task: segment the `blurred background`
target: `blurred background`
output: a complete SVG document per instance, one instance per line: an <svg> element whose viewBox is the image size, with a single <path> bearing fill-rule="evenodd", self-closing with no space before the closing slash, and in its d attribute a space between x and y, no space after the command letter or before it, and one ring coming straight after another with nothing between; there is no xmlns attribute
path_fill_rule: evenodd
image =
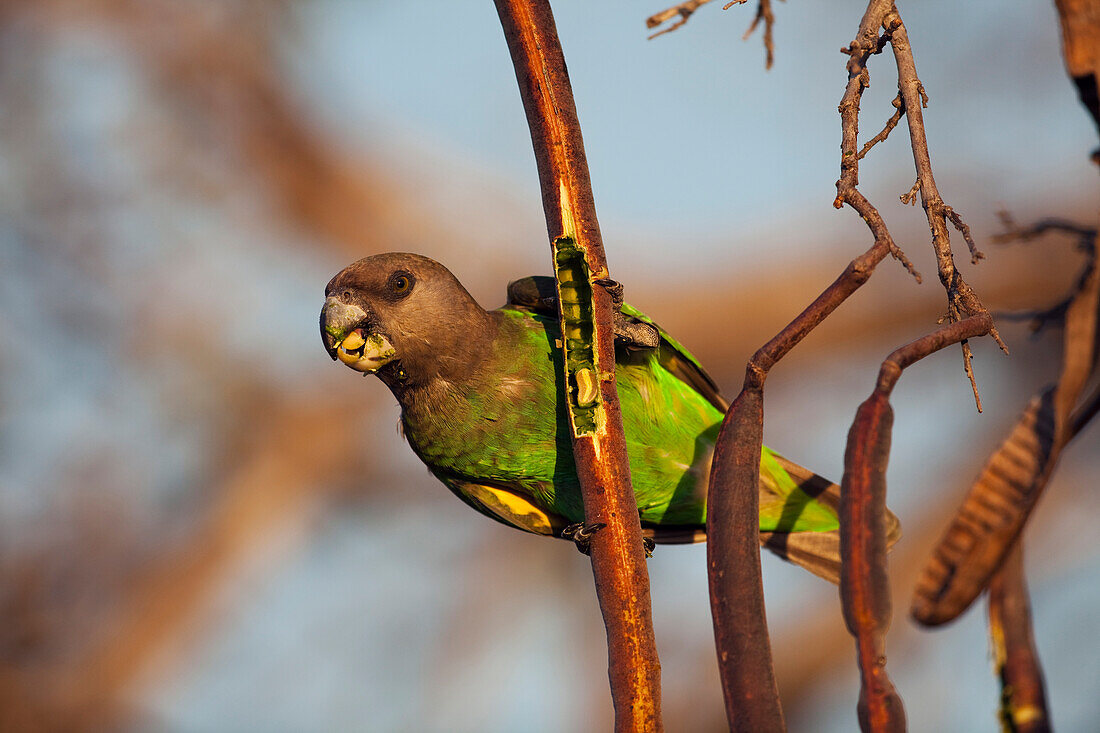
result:
<svg viewBox="0 0 1100 733"><path fill-rule="evenodd" d="M221 731L599 731L611 727L604 634L587 560L567 544L524 535L473 514L431 477L397 434L397 405L383 385L328 361L315 325L327 279L355 258L390 250L418 251L446 263L487 308L502 304L507 281L550 268L526 120L492 2L7 0L0 13L0 730ZM678 32L647 42L644 19L668 0L554 4L582 124L610 268L631 300L692 348L730 396L738 391L746 359L872 243L858 215L833 209L847 46L866 4L777 3L776 66L766 73L761 38L740 41L755 8L706 5ZM1051 214L1096 224L1095 131L1063 69L1053 3L910 2L901 7L931 104L924 114L940 193L969 223L989 259L962 272L994 310L1037 309L1058 301L1082 264L1070 240L992 246L1000 208L1024 222ZM890 668L914 730L995 730L999 689L990 667L983 602L947 629L919 630L905 616L915 574L970 482L1033 394L1059 373L1060 332L1030 335L1025 324L1001 321L1011 358L985 340L974 345L985 414L976 414L957 348L912 367L895 391L896 422L888 482L906 534L891 557L896 616L888 641ZM891 260L768 378L765 441L788 456L838 480L849 423L889 350L930 330L945 309L922 209L897 202L915 178L904 125L863 161L861 186L926 279L920 286ZM1054 724L1064 731L1095 730L1100 659L1093 629L1100 596L1095 479L1100 462L1095 424L1069 448L1027 532L1027 568ZM854 730L858 675L834 586L765 555L765 586L780 689L791 730ZM659 548L649 564L669 731L725 728L707 600L704 546ZM897 87L891 59L876 56L862 114L863 140L881 129Z"/></svg>

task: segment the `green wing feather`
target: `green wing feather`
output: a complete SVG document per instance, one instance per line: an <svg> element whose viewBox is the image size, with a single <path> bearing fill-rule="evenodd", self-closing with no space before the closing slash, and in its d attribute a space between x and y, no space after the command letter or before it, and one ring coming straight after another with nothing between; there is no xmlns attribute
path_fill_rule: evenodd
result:
<svg viewBox="0 0 1100 733"><path fill-rule="evenodd" d="M671 525L700 524L705 522L705 495L713 444L728 404L697 358L657 323L632 305L622 304L622 315L657 328L661 340L655 356L643 349L641 355L620 349L617 376L627 433L632 475L643 521ZM761 530L776 532L823 532L838 528L836 510L815 501L783 466L778 455L765 446L761 459ZM512 282L508 287L509 305L534 312L549 319L556 317L556 291L553 277L533 276ZM668 473L679 473L671 493ZM684 446L690 447L692 455L686 455ZM671 463L673 470L662 470Z"/></svg>

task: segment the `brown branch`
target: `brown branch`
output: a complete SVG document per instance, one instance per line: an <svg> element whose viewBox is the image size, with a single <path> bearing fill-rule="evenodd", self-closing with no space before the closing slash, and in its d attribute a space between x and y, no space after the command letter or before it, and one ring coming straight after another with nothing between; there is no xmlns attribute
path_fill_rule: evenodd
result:
<svg viewBox="0 0 1100 733"><path fill-rule="evenodd" d="M845 204L851 206L864 220L874 236L877 248L880 244L920 282L920 275L894 241L877 209L857 190L860 157L857 152L858 140L858 116L861 97L870 80L867 64L870 56L881 52L884 40L877 32L894 6L890 0L871 0L861 22L855 39L841 51L849 56L847 64L848 80L844 94L838 107L842 122L842 143L841 176L836 185L838 191L833 205L839 209Z"/></svg>
<svg viewBox="0 0 1100 733"><path fill-rule="evenodd" d="M861 729L865 731L904 731L905 717L902 702L886 672L885 637L892 614L886 553L886 471L889 455L893 417L889 396L903 370L913 363L949 345L987 333L992 326L992 318L986 313L941 328L895 351L883 362L874 391L858 410L848 437L839 513L841 557L840 593L846 625L856 640L862 685L858 708Z"/></svg>
<svg viewBox="0 0 1100 733"><path fill-rule="evenodd" d="M947 223L948 217L960 231L970 247L973 261L979 260L979 254L966 226L959 215L946 205L939 193L933 176L923 120L923 109L927 104L927 95L918 77L907 31L896 9L892 9L883 23L897 66L899 92L905 108L922 203L932 235L932 244L936 255L939 277L948 295L948 320L954 323L966 317L988 312L970 287L955 268ZM972 352L968 342L962 341L964 365L972 386L979 413L982 409L971 367ZM1006 354L1008 350L994 326L989 333Z"/></svg>
<svg viewBox="0 0 1100 733"><path fill-rule="evenodd" d="M1018 541L989 585L989 627L995 667L1001 682L1001 705L1000 716L1004 730L1020 733L1045 733L1051 730L1050 721L1046 699L1044 678L1033 636L1031 615L1020 544Z"/></svg>
<svg viewBox="0 0 1100 733"><path fill-rule="evenodd" d="M895 244L881 216L857 190L858 160L856 153L859 99L866 84L866 59L879 48L877 30L892 4L873 2L861 24L860 34L851 45L848 86L839 108L843 123L841 173L835 205L849 204L861 214L876 239L869 251L851 261L843 273L787 326L754 354L747 366L743 389L726 414L716 445L708 494L707 547L709 585L718 659L730 727L737 730L761 730L782 726L782 714L775 688L760 579L759 552L754 539L758 531L759 465L762 442L763 385L769 370L869 278L875 266L890 252L917 275Z"/></svg>
<svg viewBox="0 0 1100 733"><path fill-rule="evenodd" d="M649 589L639 517L631 483L615 377L615 357L611 299L608 290L597 282L609 277L596 215L579 123L564 59L548 0L495 0L515 70L532 137L557 278L559 311L574 456L582 491L587 524L606 526L592 538L591 555L595 584L608 636L609 674L616 713L616 731L660 731L660 671L652 625ZM580 382L599 384L593 399L580 400ZM567 304L582 312L579 318L566 312Z"/></svg>
<svg viewBox="0 0 1100 733"><path fill-rule="evenodd" d="M1088 405L1074 413L1081 392L1096 367L1097 309L1100 304L1100 276L1095 265L1089 267L1083 287L1077 292L1066 311L1062 371L1059 381L1036 396L999 449L990 457L931 556L915 588L911 614L920 624L937 625L954 619L965 610L984 589L1019 536L1045 488L1063 450L1076 433L1073 426L1087 422Z"/></svg>

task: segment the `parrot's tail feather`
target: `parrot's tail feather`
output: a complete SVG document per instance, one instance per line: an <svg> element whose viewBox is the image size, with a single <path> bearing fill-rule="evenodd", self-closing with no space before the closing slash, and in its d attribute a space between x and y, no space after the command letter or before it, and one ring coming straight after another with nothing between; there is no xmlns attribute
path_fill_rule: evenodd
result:
<svg viewBox="0 0 1100 733"><path fill-rule="evenodd" d="M780 532L760 532L760 544L775 554L833 583L839 583L840 561L839 529L828 531ZM802 491L835 512L839 510L840 486L776 454L776 458ZM682 544L706 541L706 528L695 525L663 526L643 524L643 535L660 544ZM900 523L896 515L886 510L886 540L888 550L901 538ZM768 490L762 483L762 499Z"/></svg>
<svg viewBox="0 0 1100 733"><path fill-rule="evenodd" d="M642 527L642 537L649 538L659 544L690 544L704 542L707 538L705 526L701 527L694 525L649 525L643 522Z"/></svg>

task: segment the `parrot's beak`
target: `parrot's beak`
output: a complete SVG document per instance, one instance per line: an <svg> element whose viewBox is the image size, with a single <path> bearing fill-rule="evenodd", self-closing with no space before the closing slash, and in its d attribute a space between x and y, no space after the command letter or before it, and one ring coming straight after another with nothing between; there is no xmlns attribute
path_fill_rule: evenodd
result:
<svg viewBox="0 0 1100 733"><path fill-rule="evenodd" d="M372 373L394 360L396 351L384 335L370 332L368 315L361 307L344 303L334 297L328 297L321 312L320 325L322 340L327 351L333 360L338 360L353 369L367 374Z"/></svg>

